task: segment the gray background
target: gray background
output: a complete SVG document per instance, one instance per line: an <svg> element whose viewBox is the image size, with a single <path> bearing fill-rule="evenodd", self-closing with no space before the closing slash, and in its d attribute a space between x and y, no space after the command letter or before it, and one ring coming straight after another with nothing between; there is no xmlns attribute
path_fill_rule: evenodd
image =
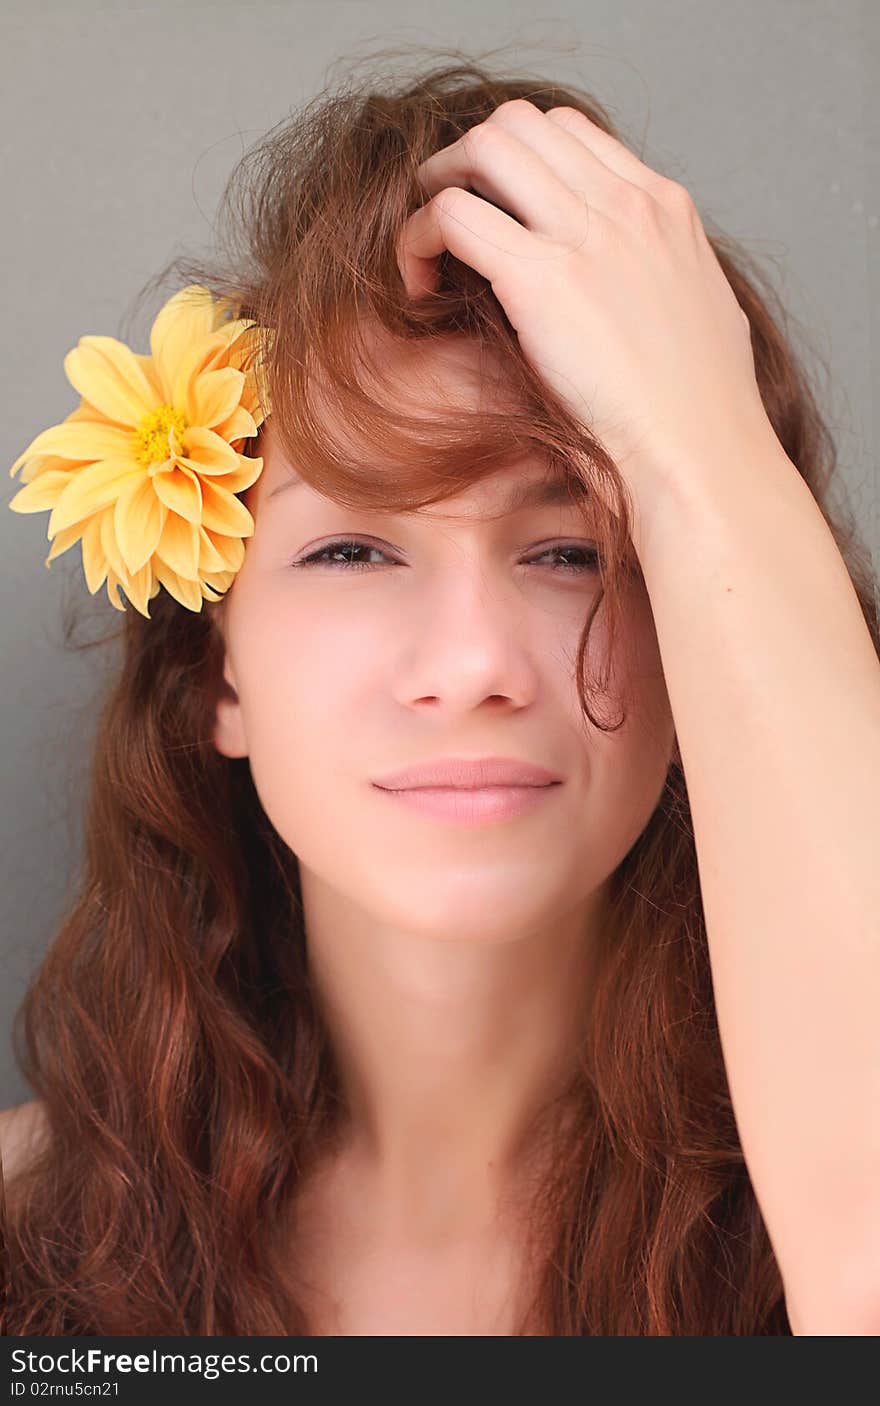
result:
<svg viewBox="0 0 880 1406"><path fill-rule="evenodd" d="M741 240L769 271L806 340L802 344L837 439L843 480L866 539L879 563L877 395L878 95L880 4L840 0L675 0L551 0L549 17L536 21L534 0L383 0L379 3L162 0L144 7L98 0L6 0L2 24L4 215L0 229L6 300L2 340L3 460L9 466L38 431L63 419L79 401L63 373L63 357L86 332L133 338L127 319L141 287L176 253L209 249L218 196L238 156L270 128L356 62L390 46L414 46L402 60L411 69L420 45L459 46L471 56L502 46L504 68L576 84L594 93L647 162L688 186L703 213ZM2 866L0 936L0 1108L31 1096L11 1059L12 1014L64 911L73 867L78 860L96 690L114 658L106 648L75 654L63 646L62 621L69 602L95 634L118 621L103 588L93 600L86 589L78 544L45 570L47 514L0 513L5 608L2 614ZM136 326L135 350L144 352L155 300ZM8 479L7 502L21 484Z"/></svg>

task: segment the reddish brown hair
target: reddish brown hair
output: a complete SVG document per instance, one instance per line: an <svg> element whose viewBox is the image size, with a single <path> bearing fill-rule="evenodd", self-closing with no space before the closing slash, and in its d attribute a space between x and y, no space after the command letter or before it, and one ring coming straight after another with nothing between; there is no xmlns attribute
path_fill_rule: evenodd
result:
<svg viewBox="0 0 880 1406"><path fill-rule="evenodd" d="M101 706L78 892L15 1018L16 1060L47 1114L49 1136L37 1157L7 1184L10 1285L6 1332L39 1335L308 1334L310 1325L289 1271L296 1251L279 1232L305 1173L331 1144L341 1116L340 1080L307 978L297 860L266 819L245 760L221 757L211 739L224 655L213 604L194 614L159 591L148 621L130 607L120 623L122 665ZM608 676L581 678L591 620L601 603L609 614L609 666L633 506L613 460L531 371L489 282L458 260L444 255L438 296L410 302L397 269L394 241L407 217L424 199L415 167L510 99L576 107L619 136L606 111L584 91L531 78L495 77L486 66L458 56L407 79L370 80L316 100L245 155L232 175L221 214L233 237L215 262L179 258L169 267L177 280L203 282L277 335L264 369L279 435L290 459L316 489L351 504L401 511L458 493L532 447L592 489L603 574L581 641L578 681L585 716L607 731L593 704ZM555 1335L744 1335L789 1333L782 1283L741 1150L720 1048L687 790L677 754L655 813L615 874L592 1015L575 1079L547 1126L555 1172L543 1175L534 1195L541 1250L521 1329ZM836 448L789 340L789 319L762 273L704 218L715 252L750 323L759 388L775 431L830 523L880 653L876 583L869 554L844 506L830 504ZM370 320L400 339L465 335L498 352L506 369L497 410L406 419L395 412L359 337ZM309 394L319 379L342 423L359 426L364 446L334 443Z"/></svg>

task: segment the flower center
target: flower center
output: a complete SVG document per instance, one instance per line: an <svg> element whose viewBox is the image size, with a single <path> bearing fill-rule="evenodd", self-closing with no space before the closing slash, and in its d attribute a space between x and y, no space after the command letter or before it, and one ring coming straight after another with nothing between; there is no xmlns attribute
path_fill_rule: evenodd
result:
<svg viewBox="0 0 880 1406"><path fill-rule="evenodd" d="M188 423L183 412L166 404L144 415L138 428L134 432L134 458L146 467L157 461L163 463L180 452L182 448L180 442Z"/></svg>

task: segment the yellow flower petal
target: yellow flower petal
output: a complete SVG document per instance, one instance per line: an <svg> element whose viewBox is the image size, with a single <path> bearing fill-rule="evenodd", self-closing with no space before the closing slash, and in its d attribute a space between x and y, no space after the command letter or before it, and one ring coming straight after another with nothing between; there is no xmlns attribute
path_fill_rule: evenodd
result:
<svg viewBox="0 0 880 1406"><path fill-rule="evenodd" d="M216 570L222 574L236 574L243 562L245 554L245 546L242 538L222 534L206 533L220 559L220 563ZM211 578L215 570L208 562L203 564L200 560L200 575L207 579Z"/></svg>
<svg viewBox="0 0 880 1406"><path fill-rule="evenodd" d="M269 394L268 389L264 389L258 396L255 392L253 402L246 400L243 401L254 416L257 426L261 425L271 412L271 400Z"/></svg>
<svg viewBox="0 0 880 1406"><path fill-rule="evenodd" d="M122 579L123 588L130 601L140 613L149 619L148 602L153 588L153 573L151 565L147 563L138 573L127 573Z"/></svg>
<svg viewBox="0 0 880 1406"><path fill-rule="evenodd" d="M230 319L218 325L215 330L224 340L228 352L234 343L239 345L246 332L248 345L259 341L259 330L253 320L249 318L240 318L236 319Z"/></svg>
<svg viewBox="0 0 880 1406"><path fill-rule="evenodd" d="M112 603L120 610L126 609L124 603L118 604L115 598L118 588L122 591L131 603L145 618L149 619L148 601L154 593L154 575L151 567L148 563L141 571L133 575L124 571L120 573L108 567L107 588Z"/></svg>
<svg viewBox="0 0 880 1406"><path fill-rule="evenodd" d="M57 534L54 538L48 555L44 564L48 567L52 561L76 544L82 538L84 525L80 523Z"/></svg>
<svg viewBox="0 0 880 1406"><path fill-rule="evenodd" d="M227 367L222 369L204 372L193 378L190 384L184 409L189 425L212 429L232 415L239 403L245 380L244 373L233 368Z"/></svg>
<svg viewBox="0 0 880 1406"><path fill-rule="evenodd" d="M190 401L191 387L195 380L203 375L211 374L215 369L226 369L222 344L218 336L215 334L187 348L186 354L179 363L174 386L174 403L186 408Z"/></svg>
<svg viewBox="0 0 880 1406"><path fill-rule="evenodd" d="M111 459L97 462L79 470L71 479L58 500L49 520L48 531L51 535L89 516L113 502L124 489L138 479L145 476L145 471L130 460Z"/></svg>
<svg viewBox="0 0 880 1406"><path fill-rule="evenodd" d="M198 582L182 577L158 558L154 558L153 567L154 575L171 595L187 608L197 612L201 612L202 604L202 593Z"/></svg>
<svg viewBox="0 0 880 1406"><path fill-rule="evenodd" d="M108 569L107 588L107 592L111 603L118 611L125 611L125 606L118 594L118 588L121 583L115 573Z"/></svg>
<svg viewBox="0 0 880 1406"><path fill-rule="evenodd" d="M232 447L214 431L197 426L190 426L186 431L184 437L184 453L178 458L197 474L213 475L239 471L238 455Z"/></svg>
<svg viewBox="0 0 880 1406"><path fill-rule="evenodd" d="M150 336L151 350L157 374L163 389L163 399L179 407L181 403L177 396L178 386L185 392L186 383L198 359L202 343L212 336L214 325L213 301L208 290L196 283L180 290L167 301L154 320ZM186 374L180 386L182 368Z"/></svg>
<svg viewBox="0 0 880 1406"><path fill-rule="evenodd" d="M108 576L108 563L101 547L100 528L100 519L96 517L87 524L82 534L82 554L84 573L90 594L95 595Z"/></svg>
<svg viewBox="0 0 880 1406"><path fill-rule="evenodd" d="M78 345L64 359L65 373L76 390L98 408L104 416L127 427L136 428L145 414L160 407L161 400L145 375L134 354L124 343L112 337L89 335L80 338Z"/></svg>
<svg viewBox="0 0 880 1406"><path fill-rule="evenodd" d="M75 476L75 471L66 471L58 469L46 469L29 482L16 493L7 505L13 511L26 513L49 510L54 508L60 496Z"/></svg>
<svg viewBox="0 0 880 1406"><path fill-rule="evenodd" d="M135 359L153 391L158 403L163 403L163 391L161 382L151 354L143 355L134 353Z"/></svg>
<svg viewBox="0 0 880 1406"><path fill-rule="evenodd" d="M199 530L197 524L185 520L172 511L167 514L155 553L174 572L187 579L195 579L197 575L200 543Z"/></svg>
<svg viewBox="0 0 880 1406"><path fill-rule="evenodd" d="M244 370L246 362L254 356L262 344L260 330L250 318L240 318L215 323L212 335L217 347L205 369L214 369L222 365L231 365Z"/></svg>
<svg viewBox="0 0 880 1406"><path fill-rule="evenodd" d="M258 427L254 418L244 406L239 404L227 419L213 427L215 431L222 439L231 444L239 440L256 435Z"/></svg>
<svg viewBox="0 0 880 1406"><path fill-rule="evenodd" d="M71 471L77 461L62 459L58 456L46 454L39 454L30 458L19 469L21 483L26 484L50 468L58 470ZM14 465L10 472L11 478L17 472ZM93 462L90 460L81 462Z"/></svg>
<svg viewBox="0 0 880 1406"><path fill-rule="evenodd" d="M65 419L64 423L75 421L83 420L100 423L104 422L104 418L99 410L85 398L81 398L80 403Z"/></svg>
<svg viewBox="0 0 880 1406"><path fill-rule="evenodd" d="M153 491L166 507L189 522L198 523L202 515L202 490L198 475L193 473L183 465L169 462L152 476Z"/></svg>
<svg viewBox="0 0 880 1406"><path fill-rule="evenodd" d="M218 369L237 369L243 373L252 386L247 408L251 408L250 399L254 398L255 378L254 365L264 356L265 338L265 329L260 329L247 318L221 325L212 336L201 344L202 356L201 361L190 363L200 372L206 374Z"/></svg>
<svg viewBox="0 0 880 1406"><path fill-rule="evenodd" d="M211 480L206 479L202 481L203 500L201 522L205 528L232 537L250 537L254 531L254 519L242 501Z"/></svg>
<svg viewBox="0 0 880 1406"><path fill-rule="evenodd" d="M241 319L237 322L227 324L227 329L230 334L227 355L229 364L238 366L243 369L259 360L267 359L274 343L275 334L273 329L261 326L252 320Z"/></svg>
<svg viewBox="0 0 880 1406"><path fill-rule="evenodd" d="M215 543L215 539L200 524L199 529L199 548L198 575L202 577L211 572L221 571L228 568L228 564Z"/></svg>
<svg viewBox="0 0 880 1406"><path fill-rule="evenodd" d="M242 493L253 484L260 475L263 462L262 458L239 455L237 471L225 474L220 478L213 478L211 482L223 487L227 492L237 494Z"/></svg>
<svg viewBox="0 0 880 1406"><path fill-rule="evenodd" d="M66 420L39 433L14 463L10 472L12 476L21 464L35 455L50 454L61 458L90 462L105 459L121 459L131 452L131 432L104 420L91 422L80 419L75 421Z"/></svg>
<svg viewBox="0 0 880 1406"><path fill-rule="evenodd" d="M98 539L101 549L108 563L108 574L112 573L124 586L128 572L119 550L114 527L114 514L112 509L106 509L98 517L99 529Z"/></svg>
<svg viewBox="0 0 880 1406"><path fill-rule="evenodd" d="M152 555L160 538L168 509L155 492L155 477L151 480L145 477L142 481L137 481L117 499L114 509L114 529L120 555L130 573L138 573Z"/></svg>
<svg viewBox="0 0 880 1406"><path fill-rule="evenodd" d="M21 484L27 484L50 470L60 470L69 474L95 461L92 460L71 460L52 455L38 455L29 461L20 471L20 480Z"/></svg>
<svg viewBox="0 0 880 1406"><path fill-rule="evenodd" d="M235 573L227 572L223 573L215 573L203 579L201 583L202 592L206 599L215 600L221 599L233 582Z"/></svg>

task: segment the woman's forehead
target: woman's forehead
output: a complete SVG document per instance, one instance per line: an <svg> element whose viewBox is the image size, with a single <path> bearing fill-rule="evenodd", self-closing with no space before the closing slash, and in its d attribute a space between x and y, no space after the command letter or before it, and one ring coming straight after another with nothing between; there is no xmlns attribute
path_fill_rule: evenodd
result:
<svg viewBox="0 0 880 1406"><path fill-rule="evenodd" d="M391 396L405 409L455 406L464 409L491 408L491 402L503 395L506 380L503 361L497 349L490 343L464 332L450 332L413 339L397 338L374 320L364 319L360 325L366 368L377 377L386 395Z"/></svg>
<svg viewBox="0 0 880 1406"><path fill-rule="evenodd" d="M492 348L465 334L449 334L413 342L391 337L385 330L366 323L365 340L370 366L382 368L372 394L401 411L430 419L432 412L504 409L505 375ZM457 496L437 505L438 513L458 513L459 506L494 515L544 503L581 502L587 497L586 489L574 475L552 464L547 453L535 444ZM258 495L261 505L274 500L301 481L295 464L287 454L277 425L270 414L261 425L258 452L265 458ZM356 460L369 450L322 391L319 372L309 387L310 412L327 430L328 435Z"/></svg>

